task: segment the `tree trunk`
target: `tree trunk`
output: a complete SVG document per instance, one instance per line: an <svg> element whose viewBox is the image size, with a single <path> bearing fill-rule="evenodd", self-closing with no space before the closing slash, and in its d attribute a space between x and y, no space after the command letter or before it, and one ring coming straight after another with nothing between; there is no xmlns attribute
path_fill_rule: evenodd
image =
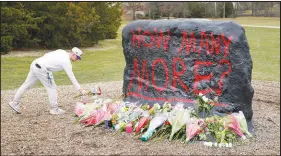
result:
<svg viewBox="0 0 281 156"><path fill-rule="evenodd" d="M255 2L252 2L252 16L256 15L255 14Z"/></svg>
<svg viewBox="0 0 281 156"><path fill-rule="evenodd" d="M169 21L170 14L169 10L168 13L168 19Z"/></svg>
<svg viewBox="0 0 281 156"><path fill-rule="evenodd" d="M233 11L234 18L238 17L237 16L237 2L234 2Z"/></svg>
<svg viewBox="0 0 281 156"><path fill-rule="evenodd" d="M149 9L149 19L151 19L151 18L150 15L151 16L150 13L151 15L150 7Z"/></svg>
<svg viewBox="0 0 281 156"><path fill-rule="evenodd" d="M236 5L236 17L240 16L239 15L239 2L237 2Z"/></svg>
<svg viewBox="0 0 281 156"><path fill-rule="evenodd" d="M216 1L215 4L215 19L217 16L216 5Z"/></svg>
<svg viewBox="0 0 281 156"><path fill-rule="evenodd" d="M133 8L133 21L136 20L135 12L135 8Z"/></svg>
<svg viewBox="0 0 281 156"><path fill-rule="evenodd" d="M272 8L273 10L273 2L270 2L270 9L269 12L271 17L273 13L273 12Z"/></svg>
<svg viewBox="0 0 281 156"><path fill-rule="evenodd" d="M268 9L267 4L265 4L264 9L264 16L267 17L268 17Z"/></svg>
<svg viewBox="0 0 281 156"><path fill-rule="evenodd" d="M224 1L223 8L223 18L225 18L225 3Z"/></svg>
<svg viewBox="0 0 281 156"><path fill-rule="evenodd" d="M183 10L182 8L183 14L183 18L185 18L185 2L183 2L182 7L183 5Z"/></svg>

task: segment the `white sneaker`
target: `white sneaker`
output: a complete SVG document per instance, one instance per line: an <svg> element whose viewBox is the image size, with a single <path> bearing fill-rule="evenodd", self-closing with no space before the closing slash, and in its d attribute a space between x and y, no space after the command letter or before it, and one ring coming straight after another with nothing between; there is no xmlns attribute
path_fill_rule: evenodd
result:
<svg viewBox="0 0 281 156"><path fill-rule="evenodd" d="M65 112L65 111L59 108L55 108L57 109L52 109L50 110L50 114L57 115L64 114Z"/></svg>
<svg viewBox="0 0 281 156"><path fill-rule="evenodd" d="M12 101L8 103L11 108L18 114L20 114L21 113L19 109L19 103L15 103Z"/></svg>

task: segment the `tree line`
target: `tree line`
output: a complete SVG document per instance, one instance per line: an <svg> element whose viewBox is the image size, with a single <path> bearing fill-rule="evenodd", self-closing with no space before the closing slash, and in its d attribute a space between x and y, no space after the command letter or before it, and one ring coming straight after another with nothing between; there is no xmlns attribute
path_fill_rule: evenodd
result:
<svg viewBox="0 0 281 156"><path fill-rule="evenodd" d="M120 2L1 2L1 55L13 49L28 48L46 48L50 49L55 48L68 48L76 46L81 47L92 46L102 39L113 39L117 37L117 31L121 24L122 6Z"/></svg>
<svg viewBox="0 0 281 156"><path fill-rule="evenodd" d="M125 8L132 11L132 20L139 19L144 19L144 18L148 19L171 18L171 17L176 18L231 18L241 16L257 16L272 17L276 16L280 17L280 2L128 2L124 4ZM135 14L136 11L144 11L146 12L145 16Z"/></svg>

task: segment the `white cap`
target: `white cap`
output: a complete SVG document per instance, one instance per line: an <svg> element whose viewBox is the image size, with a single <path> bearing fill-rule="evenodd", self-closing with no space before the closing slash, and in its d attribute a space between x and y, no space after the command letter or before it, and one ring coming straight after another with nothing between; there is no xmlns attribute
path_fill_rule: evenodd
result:
<svg viewBox="0 0 281 156"><path fill-rule="evenodd" d="M81 56L83 53L79 48L75 47L73 49L72 47L72 52L76 54L78 59L81 60Z"/></svg>

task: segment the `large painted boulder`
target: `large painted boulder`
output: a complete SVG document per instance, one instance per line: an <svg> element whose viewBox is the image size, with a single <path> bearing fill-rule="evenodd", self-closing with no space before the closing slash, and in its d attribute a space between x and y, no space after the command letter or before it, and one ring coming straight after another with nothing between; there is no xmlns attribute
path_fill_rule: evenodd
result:
<svg viewBox="0 0 281 156"><path fill-rule="evenodd" d="M193 105L198 94L201 93L210 98L218 97L220 105L216 106L215 110L221 113L243 111L247 120L250 121L253 115L252 108L252 100L254 92L251 82L252 66L252 61L244 28L232 21L217 21L193 19L175 20L142 20L132 22L125 26L122 33L122 42L126 65L124 72L124 78L123 91L126 101L136 101L161 104L167 101L172 103L183 102L187 106Z"/></svg>

